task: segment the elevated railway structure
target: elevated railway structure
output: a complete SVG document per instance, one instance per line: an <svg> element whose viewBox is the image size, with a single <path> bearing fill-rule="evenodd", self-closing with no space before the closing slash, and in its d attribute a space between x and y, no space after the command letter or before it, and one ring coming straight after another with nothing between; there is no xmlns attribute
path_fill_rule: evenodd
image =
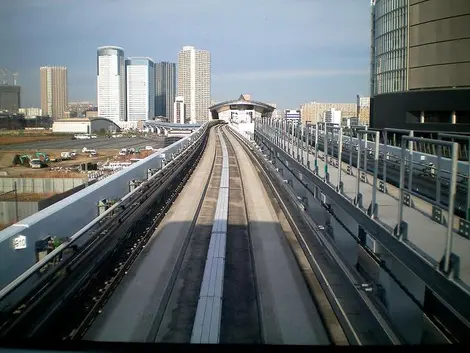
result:
<svg viewBox="0 0 470 353"><path fill-rule="evenodd" d="M405 189L407 170L403 157L400 161L399 184L394 186L384 177L385 191L380 191L378 171L379 153L378 142L364 155L360 136L354 164L343 161L342 130L283 126L268 117L263 117L255 123L254 140L245 139L235 128L217 121L202 125L190 134L159 152L1 232L0 338L5 341L48 338L70 340L195 343L235 343L369 345L381 344L468 343L469 327L466 250L468 240L455 225L467 220L452 212L456 201L457 160L453 158L447 194L448 211L443 200L438 206L417 191ZM63 243L48 253L37 256L50 236L60 237ZM441 219L426 213L440 209ZM411 183L425 183L413 173ZM455 144L441 143L455 151ZM367 165L374 162L373 176ZM403 144L402 156L409 152Z"/></svg>

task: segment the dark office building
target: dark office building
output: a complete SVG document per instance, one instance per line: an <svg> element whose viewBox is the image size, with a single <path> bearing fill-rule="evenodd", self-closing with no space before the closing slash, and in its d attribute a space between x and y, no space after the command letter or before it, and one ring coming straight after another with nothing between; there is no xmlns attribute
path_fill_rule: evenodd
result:
<svg viewBox="0 0 470 353"><path fill-rule="evenodd" d="M372 5L371 92L371 112L370 125L374 128L396 128L423 131L470 132L470 0L375 0Z"/></svg>
<svg viewBox="0 0 470 353"><path fill-rule="evenodd" d="M20 86L0 85L0 111L7 111L12 113L16 113L20 107Z"/></svg>
<svg viewBox="0 0 470 353"><path fill-rule="evenodd" d="M155 109L155 116L163 116L168 118L168 121L173 121L174 116L174 104L176 92L176 64L168 62L160 62L156 64L155 71L156 84L155 89L156 94Z"/></svg>

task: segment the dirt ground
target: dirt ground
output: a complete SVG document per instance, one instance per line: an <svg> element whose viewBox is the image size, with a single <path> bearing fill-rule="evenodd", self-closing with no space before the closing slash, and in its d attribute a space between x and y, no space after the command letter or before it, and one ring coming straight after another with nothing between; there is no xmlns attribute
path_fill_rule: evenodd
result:
<svg viewBox="0 0 470 353"><path fill-rule="evenodd" d="M48 162L48 167L38 169L34 169L24 166L12 166L13 159L16 154L23 155L23 154L32 155L31 151L0 151L0 172L6 172L7 175L2 176L15 177L56 177L69 178L80 176L80 173L75 173L64 170L54 170L58 168L63 169L72 168L86 162L96 163L99 161L104 162L109 159L113 159L114 156L118 154L119 150L111 149L113 150L100 150L98 157L89 157L89 155L80 151L77 151L76 159L58 162ZM41 151L47 154L51 158L59 158L62 150L46 150Z"/></svg>
<svg viewBox="0 0 470 353"><path fill-rule="evenodd" d="M71 171L70 169L78 166L86 162L94 163L111 161L120 162L128 161L132 158L145 158L153 152L151 151L143 151L139 154L123 156L118 156L120 149L100 149L97 157L89 157L89 154L77 151L77 156L72 160L57 162L49 162L48 167L39 169L34 169L24 166L12 166L13 159L16 154L22 155L24 154L31 155L31 151L0 151L0 170L1 176L10 177L50 177L71 178L84 176L83 174ZM60 158L60 153L64 150L53 150L45 149L41 152L47 153L50 158Z"/></svg>
<svg viewBox="0 0 470 353"><path fill-rule="evenodd" d="M65 139L70 138L69 136L59 135L53 135L50 133L42 133L38 134L37 132L32 133L25 132L22 134L16 133L18 132L12 133L4 132L0 134L0 145L8 145L24 143L30 142L53 141L51 140Z"/></svg>

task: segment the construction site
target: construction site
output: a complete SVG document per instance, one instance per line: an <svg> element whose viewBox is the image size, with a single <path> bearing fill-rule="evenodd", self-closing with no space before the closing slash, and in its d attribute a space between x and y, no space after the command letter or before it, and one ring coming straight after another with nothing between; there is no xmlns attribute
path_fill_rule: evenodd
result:
<svg viewBox="0 0 470 353"><path fill-rule="evenodd" d="M95 182L104 178L142 159L172 143L175 139L157 136L148 137L124 136L117 138L98 137L88 140L77 140L70 136L58 136L43 134L24 136L2 134L0 138L0 230L39 211Z"/></svg>

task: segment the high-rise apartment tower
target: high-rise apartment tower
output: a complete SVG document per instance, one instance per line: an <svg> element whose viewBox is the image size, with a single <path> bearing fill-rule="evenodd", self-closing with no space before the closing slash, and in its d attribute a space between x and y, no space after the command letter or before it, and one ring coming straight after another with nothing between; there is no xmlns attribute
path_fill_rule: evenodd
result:
<svg viewBox="0 0 470 353"><path fill-rule="evenodd" d="M177 95L184 97L185 107L186 111L185 116L192 123L202 123L209 120L209 113L208 109L211 104L211 57L209 51L197 49L192 46L184 46L178 56L178 91Z"/></svg>
<svg viewBox="0 0 470 353"><path fill-rule="evenodd" d="M110 119L116 122L126 120L126 90L125 86L126 82L124 49L114 46L98 47L97 56L97 92L98 116Z"/></svg>
<svg viewBox="0 0 470 353"><path fill-rule="evenodd" d="M68 101L67 72L67 68L60 66L46 66L40 68L41 99L41 107L43 114L51 117L55 119L61 119L64 117L64 113L67 111Z"/></svg>

